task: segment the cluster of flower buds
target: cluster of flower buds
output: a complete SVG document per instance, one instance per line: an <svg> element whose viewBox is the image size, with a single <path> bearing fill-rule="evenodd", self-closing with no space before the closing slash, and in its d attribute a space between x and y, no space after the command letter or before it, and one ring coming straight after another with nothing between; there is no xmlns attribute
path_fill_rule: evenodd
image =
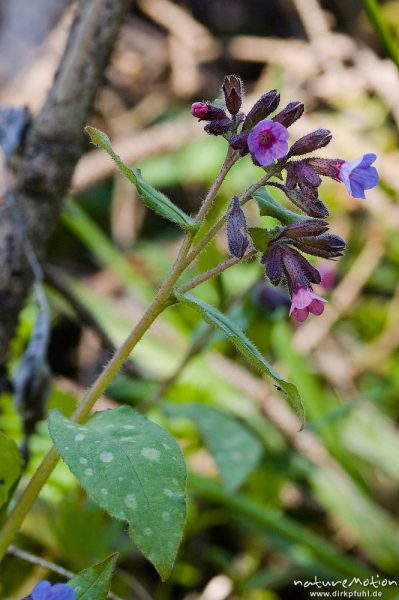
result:
<svg viewBox="0 0 399 600"><path fill-rule="evenodd" d="M243 93L243 87L240 79L232 74L225 77L222 89L224 96L224 108L208 102L197 102L192 105L192 114L199 119L209 121L205 128L208 134L224 135L239 156L250 154L254 164L264 168L273 165L272 175L278 180L267 181L267 185L280 189L292 203L310 218L305 220L298 214L298 222L284 227L268 242L262 257L268 278L275 286L284 280L292 297L291 313L299 322L305 320L310 312L317 315L323 312L325 300L315 295L311 284L320 284L320 273L301 253L330 259L342 256L346 243L338 236L327 233L328 225L324 219L329 215L328 209L319 196L319 188L325 176L344 183L349 193L356 198L365 198L365 190L373 188L378 182L378 173L372 165L376 159L376 154L366 154L352 161L305 156L326 146L332 138L331 131L324 129L319 129L300 138L289 147L288 128L304 113L304 105L300 102L291 102L276 114L280 99L278 92L274 90L264 93L246 115L240 112ZM232 255L240 258L244 256L250 242L245 217L238 198L234 197L229 209L227 228L229 250ZM283 170L287 174L284 181Z"/></svg>
<svg viewBox="0 0 399 600"><path fill-rule="evenodd" d="M315 256L332 259L341 256L345 249L345 242L339 236L327 233L329 224L324 220L318 219L307 219L284 227L271 239L267 249L263 255L261 261L265 266L266 274L273 285L279 285L281 281L285 281L292 299L292 303L290 312L299 322L305 320L310 312L319 316L323 311L325 300L315 295L312 290L312 284L321 284L321 274L299 251Z"/></svg>
<svg viewBox="0 0 399 600"><path fill-rule="evenodd" d="M230 117L224 109L217 106L209 102L197 102L193 103L191 109L192 115L200 120L204 120L209 122L204 129L209 135L222 135L231 131L235 124L236 118L241 107L243 90L241 79L232 75L225 77L222 89L224 94L226 110L230 113Z"/></svg>

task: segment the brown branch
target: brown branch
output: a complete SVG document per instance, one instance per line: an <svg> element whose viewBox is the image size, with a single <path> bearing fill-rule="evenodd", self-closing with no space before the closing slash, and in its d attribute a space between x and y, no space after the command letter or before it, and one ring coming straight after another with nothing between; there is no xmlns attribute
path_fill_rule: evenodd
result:
<svg viewBox="0 0 399 600"><path fill-rule="evenodd" d="M19 313L32 283L32 275L15 231L15 218L23 221L22 226L35 254L40 260L45 253L45 244L56 226L64 197L68 190L74 168L83 151L83 129L92 111L96 94L129 4L129 0L80 0L70 32L65 51L44 107L34 120L15 170L15 185L14 194L17 207L17 215L4 201L0 201L0 366L4 368L7 359L9 343L15 331Z"/></svg>

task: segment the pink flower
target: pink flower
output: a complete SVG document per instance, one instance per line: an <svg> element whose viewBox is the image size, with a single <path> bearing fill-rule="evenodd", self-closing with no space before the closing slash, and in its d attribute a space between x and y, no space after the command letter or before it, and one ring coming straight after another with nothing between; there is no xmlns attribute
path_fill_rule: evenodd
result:
<svg viewBox="0 0 399 600"><path fill-rule="evenodd" d="M295 319L299 322L305 321L310 313L318 316L322 314L324 310L324 304L328 301L316 295L310 288L298 287L292 297L290 316L293 315Z"/></svg>
<svg viewBox="0 0 399 600"><path fill-rule="evenodd" d="M281 124L268 119L264 119L257 123L248 136L248 146L252 156L259 165L263 166L267 166L273 163L274 159L278 159L284 157L288 151L288 130Z"/></svg>

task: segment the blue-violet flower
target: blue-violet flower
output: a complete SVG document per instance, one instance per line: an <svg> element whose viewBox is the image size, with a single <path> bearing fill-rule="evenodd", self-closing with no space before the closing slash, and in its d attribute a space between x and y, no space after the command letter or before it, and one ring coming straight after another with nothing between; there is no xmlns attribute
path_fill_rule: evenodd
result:
<svg viewBox="0 0 399 600"><path fill-rule="evenodd" d="M288 131L284 126L277 122L268 119L264 119L257 123L248 136L248 146L252 156L259 165L263 166L267 166L273 163L274 159L278 159L284 157L288 151Z"/></svg>
<svg viewBox="0 0 399 600"><path fill-rule="evenodd" d="M36 585L33 589L31 593L25 600L75 600L76 596L75 592L69 585L60 583L53 585L49 582L45 580L43 580Z"/></svg>
<svg viewBox="0 0 399 600"><path fill-rule="evenodd" d="M370 189L376 186L379 180L378 171L371 165L376 160L377 156L372 153L368 153L352 161L344 161L338 166L339 170L338 179L344 183L349 193L355 198L365 198L365 190Z"/></svg>

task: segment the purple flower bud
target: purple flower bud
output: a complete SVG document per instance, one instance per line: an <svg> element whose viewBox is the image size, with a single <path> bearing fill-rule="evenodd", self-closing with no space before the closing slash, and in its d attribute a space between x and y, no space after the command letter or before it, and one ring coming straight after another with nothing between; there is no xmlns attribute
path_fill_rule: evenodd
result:
<svg viewBox="0 0 399 600"><path fill-rule="evenodd" d="M75 591L69 585L63 584L58 583L52 586L49 581L43 580L36 585L33 589L31 595L26 598L26 600L75 600L76 596Z"/></svg>
<svg viewBox="0 0 399 600"><path fill-rule="evenodd" d="M323 298L316 295L310 287L305 287L299 286L292 295L292 300L290 312L290 317L292 314L298 322L302 322L306 320L310 313L318 316L322 314L324 310L324 305L327 301Z"/></svg>
<svg viewBox="0 0 399 600"><path fill-rule="evenodd" d="M370 189L376 186L379 180L378 172L375 168L371 166L377 157L374 153L371 153L363 155L354 161L346 161L340 164L339 169L338 179L344 183L350 195L351 195L355 198L365 198L365 190Z"/></svg>
<svg viewBox="0 0 399 600"><path fill-rule="evenodd" d="M319 219L309 219L290 224L281 229L271 240L272 244L277 242L285 246L289 244L294 246L305 253L326 258L335 258L342 255L345 249L345 243L343 239L336 235L326 233L328 230L328 224L325 220Z"/></svg>
<svg viewBox="0 0 399 600"><path fill-rule="evenodd" d="M291 294L300 286L305 288L310 286L311 283L319 284L321 280L318 270L314 267L295 249L288 247L284 247L282 254L283 269L288 288Z"/></svg>
<svg viewBox="0 0 399 600"><path fill-rule="evenodd" d="M293 189L297 184L301 185L302 184L306 186L317 187L321 184L321 178L315 170L306 159L305 160L293 161L288 162L286 166L287 176L287 180L286 184L289 189Z"/></svg>
<svg viewBox="0 0 399 600"><path fill-rule="evenodd" d="M299 187L301 191L304 195L306 197L313 201L317 200L318 198L318 188L309 184L302 180L299 183Z"/></svg>
<svg viewBox="0 0 399 600"><path fill-rule="evenodd" d="M248 138L249 132L241 132L243 133L232 135L229 141L231 147L238 152L240 156L244 156L249 153L248 142Z"/></svg>
<svg viewBox="0 0 399 600"><path fill-rule="evenodd" d="M265 265L266 274L273 285L278 285L284 275L286 282L291 293L298 286L308 287L312 283L320 283L320 274L296 249L277 243L271 244L260 261Z"/></svg>
<svg viewBox="0 0 399 600"><path fill-rule="evenodd" d="M238 258L242 258L249 244L249 240L245 215L240 205L240 201L236 195L231 201L227 223L227 234L229 250L232 255Z"/></svg>
<svg viewBox="0 0 399 600"><path fill-rule="evenodd" d="M225 118L212 120L203 128L210 135L222 135L226 133L231 128L232 122L229 117L223 117Z"/></svg>
<svg viewBox="0 0 399 600"><path fill-rule="evenodd" d="M282 255L283 251L281 246L277 244L272 244L264 254L261 259L261 263L265 265L265 271L266 275L269 279L273 285L278 285L282 278L283 274L283 270Z"/></svg>
<svg viewBox="0 0 399 600"><path fill-rule="evenodd" d="M329 226L326 220L319 219L310 219L308 220L304 220L293 223L286 226L273 238L273 241L283 239L294 240L298 238L319 236L327 231Z"/></svg>
<svg viewBox="0 0 399 600"><path fill-rule="evenodd" d="M275 123L270 120L265 119L256 124L248 136L248 146L252 156L259 165L263 166L267 166L273 163L274 159L278 159L283 157L287 154L288 148L288 132L286 128L279 123Z"/></svg>
<svg viewBox="0 0 399 600"><path fill-rule="evenodd" d="M268 117L271 113L275 111L279 103L280 97L279 93L275 90L271 90L265 94L259 99L248 113L243 123L242 132L250 129L260 121Z"/></svg>
<svg viewBox="0 0 399 600"><path fill-rule="evenodd" d="M240 78L234 75L225 75L224 82L222 88L224 93L226 106L229 112L234 116L238 113L241 107L242 99L242 83Z"/></svg>
<svg viewBox="0 0 399 600"><path fill-rule="evenodd" d="M299 102L291 102L281 111L275 115L272 119L273 121L278 122L284 126L288 127L301 117L304 111L304 107L303 103Z"/></svg>
<svg viewBox="0 0 399 600"><path fill-rule="evenodd" d="M308 164L320 175L330 177L336 180L339 180L340 169L344 161L340 159L329 159L312 157L307 159Z"/></svg>
<svg viewBox="0 0 399 600"><path fill-rule="evenodd" d="M313 151L323 147L327 145L331 141L332 135L330 131L325 129L320 129L306 135L295 142L290 149L289 156L292 156L306 154Z"/></svg>
<svg viewBox="0 0 399 600"><path fill-rule="evenodd" d="M291 189L283 188L284 191L288 199L296 206L302 210L306 214L312 217L317 218L326 218L329 214L328 208L326 206L318 197L314 198L313 197L305 196L301 190L297 188Z"/></svg>
<svg viewBox="0 0 399 600"><path fill-rule="evenodd" d="M336 258L342 256L345 250L346 244L344 240L339 236L333 234L326 233L313 237L305 237L301 239L292 239L291 243L307 254L308 254L329 259Z"/></svg>

